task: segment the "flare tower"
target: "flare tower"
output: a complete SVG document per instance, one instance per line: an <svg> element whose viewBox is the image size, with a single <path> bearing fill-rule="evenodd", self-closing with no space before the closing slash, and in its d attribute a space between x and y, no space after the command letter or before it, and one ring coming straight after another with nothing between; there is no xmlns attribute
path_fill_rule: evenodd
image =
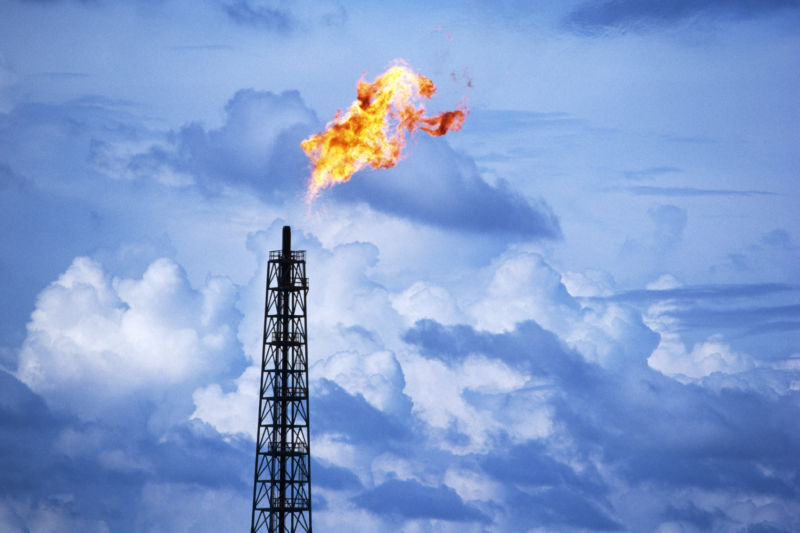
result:
<svg viewBox="0 0 800 533"><path fill-rule="evenodd" d="M311 532L311 499L308 370L306 297L308 290L306 272L305 251L292 251L291 246L291 230L289 226L283 226L282 250L270 251L266 279L266 298L262 348L260 390L251 529L251 533L282 533Z"/></svg>

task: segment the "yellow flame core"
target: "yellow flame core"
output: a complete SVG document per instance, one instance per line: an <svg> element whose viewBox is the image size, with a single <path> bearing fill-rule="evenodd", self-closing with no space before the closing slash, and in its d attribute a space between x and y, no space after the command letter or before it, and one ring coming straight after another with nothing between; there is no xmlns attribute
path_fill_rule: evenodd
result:
<svg viewBox="0 0 800 533"><path fill-rule="evenodd" d="M390 68L370 84L362 79L357 84L357 99L344 114L339 110L324 131L302 141L301 146L312 162L312 174L307 192L307 201L313 200L322 189L349 180L352 174L369 166L376 169L393 167L400 159L406 142L405 133L419 129L435 136L460 129L469 111L464 107L427 118L421 99L430 99L437 89L430 79L414 72L404 65L399 64Z"/></svg>

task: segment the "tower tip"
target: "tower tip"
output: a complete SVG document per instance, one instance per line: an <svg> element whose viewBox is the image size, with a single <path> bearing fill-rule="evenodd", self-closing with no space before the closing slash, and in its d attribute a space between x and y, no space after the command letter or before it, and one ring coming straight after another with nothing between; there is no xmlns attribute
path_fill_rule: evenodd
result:
<svg viewBox="0 0 800 533"><path fill-rule="evenodd" d="M283 226L282 245L282 251L283 255L288 257L291 253L291 227L287 225L288 226Z"/></svg>

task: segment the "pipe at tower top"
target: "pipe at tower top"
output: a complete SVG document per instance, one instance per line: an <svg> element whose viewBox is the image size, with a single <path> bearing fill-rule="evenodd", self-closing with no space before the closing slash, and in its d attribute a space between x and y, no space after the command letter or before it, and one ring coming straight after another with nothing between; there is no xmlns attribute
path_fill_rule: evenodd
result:
<svg viewBox="0 0 800 533"><path fill-rule="evenodd" d="M282 245L282 254L284 258L289 258L291 255L291 227L287 225L288 226L283 226Z"/></svg>

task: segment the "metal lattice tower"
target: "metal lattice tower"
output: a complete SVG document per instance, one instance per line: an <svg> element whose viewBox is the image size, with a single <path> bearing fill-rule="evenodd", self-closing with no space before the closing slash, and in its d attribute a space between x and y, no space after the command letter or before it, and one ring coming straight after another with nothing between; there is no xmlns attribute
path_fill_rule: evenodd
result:
<svg viewBox="0 0 800 533"><path fill-rule="evenodd" d="M283 226L282 250L270 251L266 281L266 297L260 390L251 533L280 533L311 532L311 509L309 413L306 298L308 290L308 282L305 271L305 251L291 251L291 227Z"/></svg>

